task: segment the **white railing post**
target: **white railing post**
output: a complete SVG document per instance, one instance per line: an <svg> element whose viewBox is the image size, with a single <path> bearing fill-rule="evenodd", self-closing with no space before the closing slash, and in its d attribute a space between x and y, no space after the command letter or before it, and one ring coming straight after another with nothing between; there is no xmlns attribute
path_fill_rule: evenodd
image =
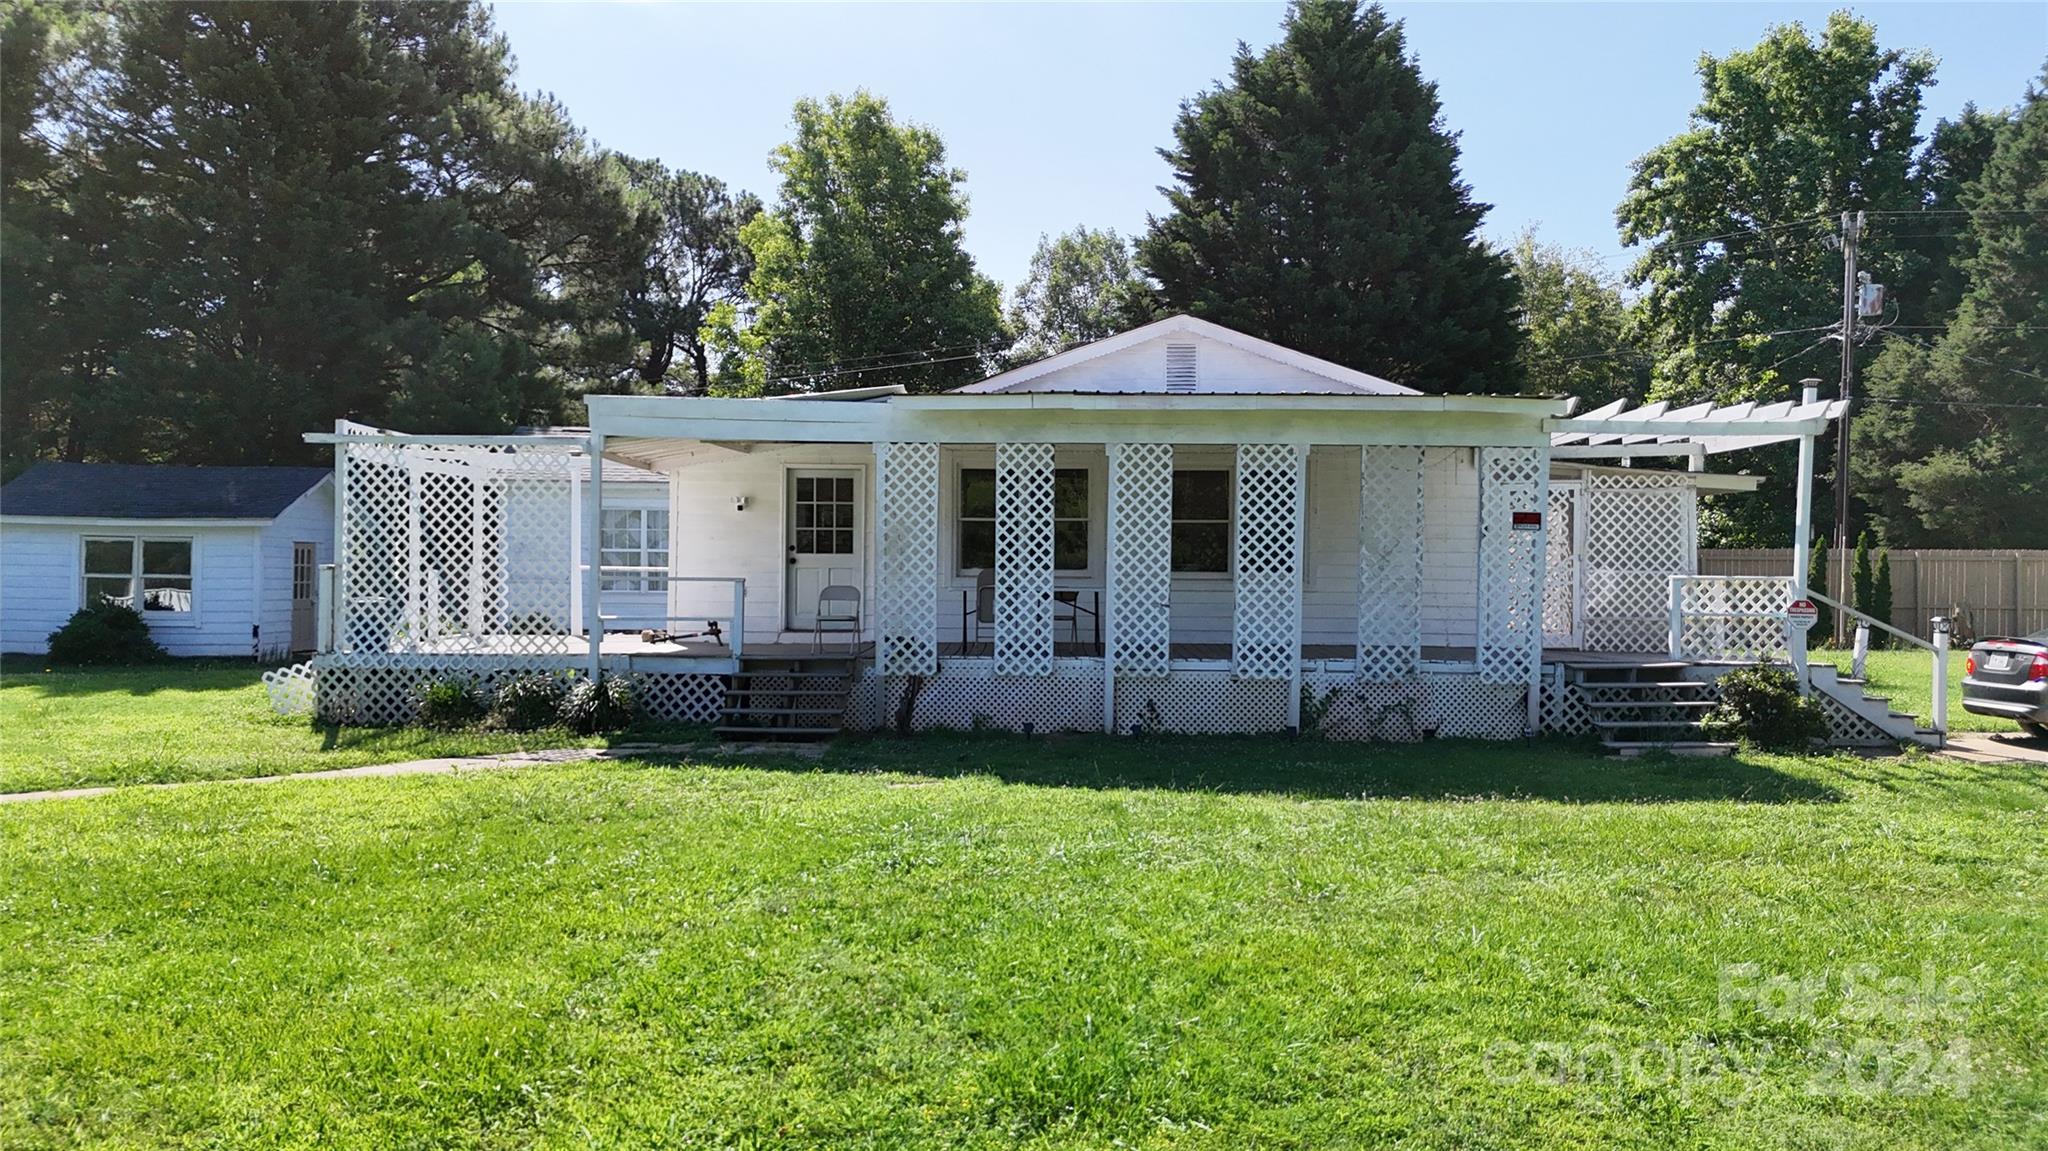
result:
<svg viewBox="0 0 2048 1151"><path fill-rule="evenodd" d="M569 505L568 512L569 534L569 627L571 635L582 636L586 627L582 608L584 568L582 553L584 544L581 520L582 510L582 477L572 462L569 468Z"/></svg>
<svg viewBox="0 0 2048 1151"><path fill-rule="evenodd" d="M746 582L743 578L732 580L732 615L730 633L730 650L735 659L739 658L743 651L745 623L745 602Z"/></svg>
<svg viewBox="0 0 2048 1151"><path fill-rule="evenodd" d="M1807 643L1807 628L1793 622L1788 612L1784 615L1781 625L1784 629L1785 645L1801 694L1811 694L1811 682ZM1796 593L1798 581L1792 581Z"/></svg>
<svg viewBox="0 0 2048 1151"><path fill-rule="evenodd" d="M1668 614L1667 620L1668 634L1668 655L1672 660L1683 659L1682 629L1683 625L1681 608L1684 583L1687 577L1674 575L1669 577Z"/></svg>
<svg viewBox="0 0 2048 1151"><path fill-rule="evenodd" d="M1867 622L1857 621L1852 648L1852 677L1859 679L1866 678L1867 657L1870 643L1870 628Z"/></svg>
<svg viewBox="0 0 2048 1151"><path fill-rule="evenodd" d="M588 640L587 672L590 678L595 681L601 673L601 647L604 630L601 608L601 572L602 466L605 435L592 431L588 446L588 482L583 491L585 505L581 523L585 561L583 573L583 620Z"/></svg>
<svg viewBox="0 0 2048 1151"><path fill-rule="evenodd" d="M336 604L336 564L331 563L318 566L315 582L316 653L324 654L334 650L334 611Z"/></svg>
<svg viewBox="0 0 2048 1151"><path fill-rule="evenodd" d="M1948 661L1951 640L1949 619L1937 615L1931 619L1934 645L1931 725L1935 731L1944 735L1947 731Z"/></svg>

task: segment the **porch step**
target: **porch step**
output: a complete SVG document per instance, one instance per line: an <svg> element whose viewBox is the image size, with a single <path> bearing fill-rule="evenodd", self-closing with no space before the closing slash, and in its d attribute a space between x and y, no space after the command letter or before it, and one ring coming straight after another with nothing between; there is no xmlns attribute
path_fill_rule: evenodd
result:
<svg viewBox="0 0 2048 1151"><path fill-rule="evenodd" d="M1682 661L1650 660L1641 663L1579 662L1565 664L1566 678L1581 689L1593 729L1598 733L1605 748L1619 757L1633 757L1652 750L1689 755L1723 755L1734 745L1707 738L1698 723L1719 701L1715 683L1691 679L1693 665ZM1612 698L1590 699L1593 692Z"/></svg>
<svg viewBox="0 0 2048 1151"><path fill-rule="evenodd" d="M1621 758L1634 758L1646 752L1655 751L1679 755L1708 757L1728 755L1738 748L1736 743L1700 740L1696 741L1604 741L1604 745Z"/></svg>
<svg viewBox="0 0 2048 1151"><path fill-rule="evenodd" d="M818 652L806 655L741 656L739 669L730 676L715 733L728 738L795 740L809 741L829 739L840 734L851 689L855 655Z"/></svg>

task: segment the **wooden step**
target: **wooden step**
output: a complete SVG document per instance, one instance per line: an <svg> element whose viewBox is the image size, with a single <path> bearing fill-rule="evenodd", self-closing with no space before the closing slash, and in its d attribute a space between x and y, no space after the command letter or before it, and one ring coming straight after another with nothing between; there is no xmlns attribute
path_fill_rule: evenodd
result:
<svg viewBox="0 0 2048 1151"><path fill-rule="evenodd" d="M772 695L795 696L843 697L850 694L846 688L825 688L803 687L805 688L760 686L728 689L728 698L738 695Z"/></svg>
<svg viewBox="0 0 2048 1151"><path fill-rule="evenodd" d="M1591 710L1693 709L1711 709L1718 706L1718 701L1708 700L1669 699L1665 700L1635 701L1586 701L1586 706Z"/></svg>
<svg viewBox="0 0 2048 1151"><path fill-rule="evenodd" d="M1645 720L1620 720L1596 718L1591 721L1594 727L1605 729L1676 728L1693 728L1698 721L1691 719Z"/></svg>
<svg viewBox="0 0 2048 1151"><path fill-rule="evenodd" d="M1623 758L1632 758L1647 752L1660 751L1677 755L1700 756L1716 756L1729 754L1739 746L1735 743L1707 741L1655 742L1603 741L1603 745Z"/></svg>
<svg viewBox="0 0 2048 1151"><path fill-rule="evenodd" d="M764 736L787 737L795 736L818 737L832 737L840 734L839 727L797 727L793 726L765 727L721 724L714 729L715 733L722 736Z"/></svg>
<svg viewBox="0 0 2048 1151"><path fill-rule="evenodd" d="M845 706L816 708L778 707L728 707L723 710L723 716L729 719L735 716L844 716Z"/></svg>

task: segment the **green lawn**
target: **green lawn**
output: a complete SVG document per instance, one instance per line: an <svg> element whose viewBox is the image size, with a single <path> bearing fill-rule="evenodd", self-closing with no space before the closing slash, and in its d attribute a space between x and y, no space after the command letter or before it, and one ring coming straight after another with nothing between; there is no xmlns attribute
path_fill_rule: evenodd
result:
<svg viewBox="0 0 2048 1151"><path fill-rule="evenodd" d="M1893 710L1913 713L1924 721L1932 715L1932 654L1918 649L1870 651L1866 660L1869 693L1890 697ZM1978 732L2018 732L2018 725L2009 720L1970 713L1962 708L1962 682L1967 649L1952 651L1949 663L1948 717L1951 731ZM1853 659L1848 651L1826 650L1812 652L1811 660L1832 663L1847 676Z"/></svg>
<svg viewBox="0 0 2048 1151"><path fill-rule="evenodd" d="M303 717L281 717L271 710L258 668L238 663L190 660L156 668L66 671L18 670L12 659L0 678L0 793L78 786L212 779L298 772L444 756L500 753L540 747L596 744L561 731L530 733L436 733L413 729L317 727Z"/></svg>
<svg viewBox="0 0 2048 1151"><path fill-rule="evenodd" d="M1923 758L1608 762L1566 743L1362 747L1268 741L955 738L846 743L823 760L548 766L474 775L135 791L91 800L0 807L0 1146L643 1147L1287 1147L2002 1148L2048 1144L2048 791L2039 771Z"/></svg>

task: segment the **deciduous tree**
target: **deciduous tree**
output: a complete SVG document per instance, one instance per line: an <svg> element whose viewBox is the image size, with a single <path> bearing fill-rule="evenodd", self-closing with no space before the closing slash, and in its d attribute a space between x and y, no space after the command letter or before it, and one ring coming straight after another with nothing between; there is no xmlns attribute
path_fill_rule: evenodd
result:
<svg viewBox="0 0 2048 1151"><path fill-rule="evenodd" d="M1524 339L1520 354L1526 387L1536 392L1574 395L1592 407L1617 399L1641 400L1649 383L1648 352L1637 340L1629 311L1618 284L1590 255L1539 243L1533 231L1524 233L1513 250L1515 274L1520 285Z"/></svg>
<svg viewBox="0 0 2048 1151"><path fill-rule="evenodd" d="M1041 236L1023 283L1016 289L1007 320L1017 340L1008 353L1008 362L1021 363L1137 326L1152 318L1154 303L1146 281L1136 268L1127 241L1113 229L1098 231L1081 226L1056 237Z"/></svg>

